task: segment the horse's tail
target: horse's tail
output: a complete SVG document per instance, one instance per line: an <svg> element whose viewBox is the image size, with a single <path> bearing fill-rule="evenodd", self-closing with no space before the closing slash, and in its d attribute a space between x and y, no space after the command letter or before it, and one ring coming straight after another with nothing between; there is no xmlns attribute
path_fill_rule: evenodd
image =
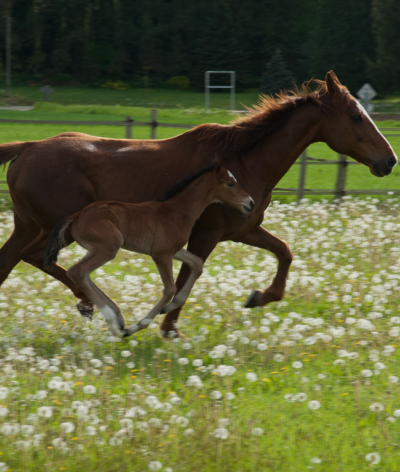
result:
<svg viewBox="0 0 400 472"><path fill-rule="evenodd" d="M15 142L0 144L0 165L3 164L5 165L6 163L19 156L25 149L27 147L32 143L28 142L13 141Z"/></svg>
<svg viewBox="0 0 400 472"><path fill-rule="evenodd" d="M74 220L72 217L67 217L60 222L57 226L55 226L50 235L48 244L45 255L45 267L48 268L52 267L57 261L59 251L63 248L67 246L72 241L72 237L71 233L70 228Z"/></svg>

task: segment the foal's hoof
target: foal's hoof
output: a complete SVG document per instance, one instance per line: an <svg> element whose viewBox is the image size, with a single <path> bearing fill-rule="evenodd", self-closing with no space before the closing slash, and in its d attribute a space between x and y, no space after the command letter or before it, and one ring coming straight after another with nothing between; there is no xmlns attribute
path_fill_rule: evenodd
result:
<svg viewBox="0 0 400 472"><path fill-rule="evenodd" d="M132 326L131 327L127 328L121 330L122 338L124 338L129 336L135 333L140 330L140 328L138 324Z"/></svg>
<svg viewBox="0 0 400 472"><path fill-rule="evenodd" d="M93 316L94 312L94 307L92 306L87 305L80 301L79 301L76 306L78 310L83 317L89 319L87 320L92 321Z"/></svg>
<svg viewBox="0 0 400 472"><path fill-rule="evenodd" d="M244 305L245 308L252 308L256 307L261 306L262 302L262 292L258 290L254 290L256 291L253 291L246 301Z"/></svg>

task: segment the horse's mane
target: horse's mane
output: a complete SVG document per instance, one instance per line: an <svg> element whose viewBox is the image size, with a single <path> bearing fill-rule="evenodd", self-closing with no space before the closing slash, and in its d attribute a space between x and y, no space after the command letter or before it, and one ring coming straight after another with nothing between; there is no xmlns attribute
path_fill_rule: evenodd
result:
<svg viewBox="0 0 400 472"><path fill-rule="evenodd" d="M200 170L194 174L186 176L179 181L170 188L166 192L163 197L156 200L159 202L163 202L171 199L180 193L188 187L188 186L205 173L215 170L215 163L212 164Z"/></svg>
<svg viewBox="0 0 400 472"><path fill-rule="evenodd" d="M207 142L212 150L225 158L227 152L233 156L252 150L265 138L281 128L298 108L308 103L316 104L323 113L332 114L334 108L325 81L317 80L311 80L304 83L292 91L282 91L274 96L261 94L257 105L247 109L248 113L245 117L236 119L230 125L208 124L200 125L192 130L199 133L198 142ZM339 94L335 96L335 108L342 112L350 100L350 95L346 87L337 82Z"/></svg>

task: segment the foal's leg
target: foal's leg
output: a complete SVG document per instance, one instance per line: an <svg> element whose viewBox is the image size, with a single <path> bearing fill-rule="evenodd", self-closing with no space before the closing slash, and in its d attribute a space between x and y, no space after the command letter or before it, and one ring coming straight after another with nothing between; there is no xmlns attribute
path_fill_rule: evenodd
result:
<svg viewBox="0 0 400 472"><path fill-rule="evenodd" d="M82 316L89 318L91 321L93 314L93 304L87 297L83 291L78 288L72 280L68 277L65 269L61 265L56 264L49 268L44 268L44 255L47 248L48 240L50 231L41 230L35 239L28 245L24 249L21 256L22 260L30 264L55 278L68 287L79 300L77 307Z"/></svg>
<svg viewBox="0 0 400 472"><path fill-rule="evenodd" d="M182 249L173 256L173 258L187 264L190 268L190 272L189 276L183 286L179 291L174 297L172 301L161 310L161 313L167 313L179 307L183 306L196 280L202 275L203 260L199 257L184 249Z"/></svg>
<svg viewBox="0 0 400 472"><path fill-rule="evenodd" d="M111 250L107 248L102 250L95 249L85 255L83 259L69 269L67 273L71 279L86 295L98 308L103 315L105 320L108 324L110 330L116 335L121 334L125 325L125 321L121 312L117 304L115 303L97 287L91 279L89 274L116 256L118 249Z"/></svg>
<svg viewBox="0 0 400 472"><path fill-rule="evenodd" d="M286 281L290 265L293 257L286 242L273 235L260 226L259 226L235 241L268 250L274 254L278 260L278 269L271 285L264 291L256 290L251 294L245 304L246 309L259 306L263 306L268 303L281 300L283 298Z"/></svg>
<svg viewBox="0 0 400 472"><path fill-rule="evenodd" d="M159 313L162 308L171 300L175 292L175 287L172 266L172 257L164 257L162 258L152 258L156 264L164 285L163 296L159 301L149 312L149 313L136 324L124 330L123 336L126 337L148 327L148 326Z"/></svg>

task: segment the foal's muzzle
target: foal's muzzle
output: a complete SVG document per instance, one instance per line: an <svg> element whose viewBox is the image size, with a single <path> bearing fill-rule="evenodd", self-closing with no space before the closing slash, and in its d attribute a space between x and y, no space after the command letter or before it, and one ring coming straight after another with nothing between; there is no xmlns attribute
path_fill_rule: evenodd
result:
<svg viewBox="0 0 400 472"><path fill-rule="evenodd" d="M245 202L243 205L243 213L248 214L252 212L255 206L255 202L254 201L250 196Z"/></svg>

